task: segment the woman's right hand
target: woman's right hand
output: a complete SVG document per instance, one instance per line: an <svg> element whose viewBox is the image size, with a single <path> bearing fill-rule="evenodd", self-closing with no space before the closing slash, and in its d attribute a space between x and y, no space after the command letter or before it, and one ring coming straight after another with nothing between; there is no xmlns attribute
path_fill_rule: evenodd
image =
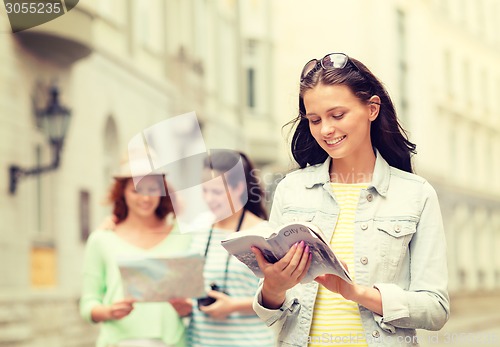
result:
<svg viewBox="0 0 500 347"><path fill-rule="evenodd" d="M133 309L133 303L137 301L131 298L118 301L110 305L97 305L92 308L91 313L91 318L93 322L97 323L106 321L111 320L117 320L121 319L130 314Z"/></svg>
<svg viewBox="0 0 500 347"><path fill-rule="evenodd" d="M120 301L118 301L109 306L109 319L114 320L118 320L123 318L127 316L131 313L133 309L133 304L137 301L134 299L129 298L131 299L124 299Z"/></svg>
<svg viewBox="0 0 500 347"><path fill-rule="evenodd" d="M257 247L252 247L252 251L255 255L259 266L264 275L264 280L261 293L262 297L262 305L267 308L274 309L278 309L283 304L287 290L293 287L301 281L307 273L311 264L311 254L308 246L305 245L304 240L293 245L283 258L274 264L267 261L261 251Z"/></svg>

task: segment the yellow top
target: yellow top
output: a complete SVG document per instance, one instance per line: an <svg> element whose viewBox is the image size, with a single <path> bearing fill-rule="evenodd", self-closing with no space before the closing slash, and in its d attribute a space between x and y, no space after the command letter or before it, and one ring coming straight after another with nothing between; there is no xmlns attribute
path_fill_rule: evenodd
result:
<svg viewBox="0 0 500 347"><path fill-rule="evenodd" d="M346 300L339 294L331 292L320 284L316 299L310 333L308 346L340 345L344 347L351 346L368 346L366 341L358 306L355 302ZM339 216L330 244L336 255L347 263L351 277L355 280L354 265L354 220L361 190L368 188L366 183L345 184L331 183L338 204L340 208Z"/></svg>

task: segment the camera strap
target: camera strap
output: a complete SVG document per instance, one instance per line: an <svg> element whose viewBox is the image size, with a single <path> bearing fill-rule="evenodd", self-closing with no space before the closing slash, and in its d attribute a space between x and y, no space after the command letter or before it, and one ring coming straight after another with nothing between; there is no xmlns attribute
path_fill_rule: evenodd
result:
<svg viewBox="0 0 500 347"><path fill-rule="evenodd" d="M231 255L229 252L226 261L224 273L224 280L222 290L225 290L226 288L228 273L228 268ZM206 260L207 256L213 232L214 225L212 225L209 232L209 236L207 242L204 254ZM238 222L235 232L237 232L240 230L246 211L246 209L244 208Z"/></svg>

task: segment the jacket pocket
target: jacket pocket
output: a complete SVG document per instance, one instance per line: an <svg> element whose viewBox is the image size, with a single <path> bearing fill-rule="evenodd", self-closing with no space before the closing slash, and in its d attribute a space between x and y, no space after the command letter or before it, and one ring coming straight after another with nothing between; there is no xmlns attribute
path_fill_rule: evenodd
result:
<svg viewBox="0 0 500 347"><path fill-rule="evenodd" d="M315 211L300 210L292 209L294 210L290 209L288 210L284 210L282 215L282 219L283 223L302 222L312 222L314 218L316 213Z"/></svg>
<svg viewBox="0 0 500 347"><path fill-rule="evenodd" d="M388 276L394 278L397 271L405 260L409 260L409 253L408 248L411 240L417 229L417 220L410 217L398 217L400 218L380 219L375 219L374 222L375 230L379 244L379 254L381 261L384 266L385 270L389 271Z"/></svg>

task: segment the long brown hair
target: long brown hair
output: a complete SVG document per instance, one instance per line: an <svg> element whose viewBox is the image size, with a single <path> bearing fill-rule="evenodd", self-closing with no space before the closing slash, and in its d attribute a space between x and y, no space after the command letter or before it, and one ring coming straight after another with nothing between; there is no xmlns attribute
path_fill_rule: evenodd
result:
<svg viewBox="0 0 500 347"><path fill-rule="evenodd" d="M126 219L128 215L128 207L125 200L125 189L128 183L131 178L115 178L113 185L111 187L108 200L113 206L113 214L118 218L118 223ZM169 192L167 183L165 179L163 179L164 185L164 191L166 192L166 196L161 196L159 204L156 210L155 209L155 214L160 220L165 218L169 212L173 212L173 202L175 202L175 197L170 195Z"/></svg>
<svg viewBox="0 0 500 347"><path fill-rule="evenodd" d="M346 85L361 102L368 103L373 94L381 98L381 105L378 117L372 122L370 131L372 147L378 150L384 159L392 166L408 172L413 172L411 161L411 155L416 153L416 145L409 141L407 134L398 121L393 103L388 93L383 85L364 64L350 57L345 68L329 69L320 68L308 74L300 83L299 104L299 113L297 117L286 125L297 124L291 143L291 150L294 158L301 168L311 165L322 163L327 159L328 155L320 146L313 137L310 131L308 121L305 117L306 111L303 98L304 93L318 85Z"/></svg>

